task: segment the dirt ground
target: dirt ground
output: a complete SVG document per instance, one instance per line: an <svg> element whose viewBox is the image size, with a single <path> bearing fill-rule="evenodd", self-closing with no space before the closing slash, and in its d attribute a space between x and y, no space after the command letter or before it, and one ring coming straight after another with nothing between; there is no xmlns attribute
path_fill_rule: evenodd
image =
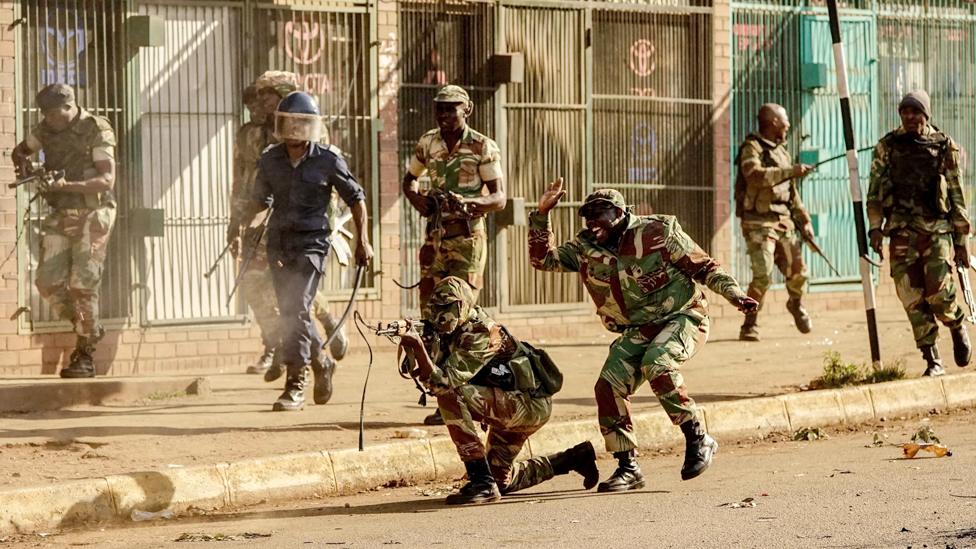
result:
<svg viewBox="0 0 976 549"><path fill-rule="evenodd" d="M0 415L0 490L110 474L220 462L290 452L355 447L358 435L360 403L368 356L356 354L340 363L333 400L326 406L309 405L303 412L274 413L269 410L282 384L265 384L260 378L227 371L209 376L214 389L212 397L203 398L161 394L140 402L78 407L62 411ZM786 317L762 318L762 343L741 343L736 340L738 326L730 321L715 323L709 343L683 369L691 395L703 403L794 392L820 374L825 351L838 351L847 361L864 362L868 357L863 312L834 312L816 316L813 334L799 335ZM418 394L411 383L397 376L394 346L385 344L374 359L367 395L365 419L366 445L417 435L415 428L433 436L447 436L443 427L424 427L421 420L435 408L417 406ZM554 419L596 418L592 390L612 335L607 333L605 345L547 347L565 373L565 389L554 398ZM918 376L924 368L914 348L909 327L901 311L881 312L880 326L885 361L904 360L910 377ZM660 410L655 397L646 386L634 398L635 412ZM966 370L947 365L950 375ZM943 354L950 353L947 338L943 340Z"/></svg>
<svg viewBox="0 0 976 549"><path fill-rule="evenodd" d="M447 481L378 489L344 497L313 499L153 521L94 526L83 531L0 537L0 547L198 548L209 547L279 548L284 547L522 547L762 547L973 547L976 543L976 501L971 472L976 463L976 442L971 435L973 411L954 411L949 414L826 429L827 439L797 442L782 435L738 442L725 440L709 470L700 478L683 483L678 475L684 448L645 452L639 459L648 484L641 490L609 495L581 489L580 477L571 473L485 506L446 507L442 499L459 483ZM951 457L937 458L921 453L914 459L904 459L899 443L909 441L914 431L929 426L954 453ZM610 460L598 462L604 479L616 465ZM873 445L876 433L881 444Z"/></svg>

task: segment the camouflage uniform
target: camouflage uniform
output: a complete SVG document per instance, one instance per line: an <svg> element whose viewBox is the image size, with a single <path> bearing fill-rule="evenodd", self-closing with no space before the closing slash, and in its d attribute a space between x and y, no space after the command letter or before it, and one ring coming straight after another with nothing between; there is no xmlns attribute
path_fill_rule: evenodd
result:
<svg viewBox="0 0 976 549"><path fill-rule="evenodd" d="M600 426L609 452L628 452L637 446L630 409L630 396L647 380L673 424L679 425L695 418L697 407L687 392L679 367L696 353L707 339L709 323L705 296L700 283L731 301L744 296L736 282L681 229L675 217L664 215L640 216L627 213L621 222L627 224L616 251L598 245L589 229L580 231L574 239L556 247L548 217L535 212L530 215L529 252L533 267L542 271L577 272L597 307L597 313L606 328L621 335L612 344L595 389Z"/></svg>
<svg viewBox="0 0 976 549"><path fill-rule="evenodd" d="M100 337L99 308L99 291L109 239L117 215L114 195L110 191L99 193L75 193L60 191L43 193L52 210L41 223L41 252L35 284L41 296L45 298L58 318L72 322L76 334L82 338L96 339ZM32 129L25 142L31 151L43 150L46 170L64 170L66 181L80 181L96 176L95 161L114 160L115 135L108 121L79 107L79 114L65 131L55 132L42 121Z"/></svg>
<svg viewBox="0 0 976 549"><path fill-rule="evenodd" d="M456 208L451 208L447 193L455 193L464 198L481 197L485 181L502 179L500 150L493 140L465 125L461 138L453 151L449 150L438 129L429 130L418 141L408 169L413 176L418 178L427 173L430 179L430 194L438 204L428 220L425 241L419 252L421 275L419 286L421 308L426 318L426 302L435 284L445 276L460 276L479 291L482 287L484 269L487 257L485 220L483 216L473 218Z"/></svg>
<svg viewBox="0 0 976 549"><path fill-rule="evenodd" d="M536 351L519 342L475 304L475 297L469 285L462 279L452 276L443 279L433 290L430 302L435 321L449 317L461 319L454 331L435 340L428 349L435 367L425 386L436 398L447 428L463 462L487 459L492 475L503 493L509 493L536 485L556 475L549 455L515 463L515 459L530 436L546 424L551 415L552 399L540 380ZM488 425L487 446L479 439L477 423Z"/></svg>
<svg viewBox="0 0 976 549"><path fill-rule="evenodd" d="M889 238L890 272L895 284L897 294L905 309L912 327L917 347L922 348L934 346L938 337L937 319L950 328L959 328L965 316L956 302L956 292L950 264L955 246L965 246L971 227L961 185L958 147L948 135L927 124L919 136L913 137L901 127L889 133L876 144L871 168L867 207L870 231L879 230Z"/></svg>
<svg viewBox="0 0 976 549"><path fill-rule="evenodd" d="M798 301L802 297L807 280L807 268L802 259L801 240L796 231L811 221L802 203L793 178L793 162L783 143L776 144L756 134L750 134L741 145L737 159L736 208L739 216L753 275L747 294L761 304L770 285L774 265L783 273L790 298Z"/></svg>

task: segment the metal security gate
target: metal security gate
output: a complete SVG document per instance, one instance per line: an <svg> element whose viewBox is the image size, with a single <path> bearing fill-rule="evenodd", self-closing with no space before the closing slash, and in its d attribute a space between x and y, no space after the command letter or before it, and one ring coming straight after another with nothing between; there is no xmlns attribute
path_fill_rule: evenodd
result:
<svg viewBox="0 0 976 549"><path fill-rule="evenodd" d="M145 305L144 324L196 323L235 318L238 309L229 310L225 299L235 274L232 262L226 260L209 280L202 276L223 248L226 233L234 137L241 120L241 9L232 7L163 2L140 2L139 13L161 19L165 26L165 45L141 49L139 68L139 94L142 112L140 127L142 166L140 184L134 202L143 208L164 210L164 236L143 239L140 272Z"/></svg>
<svg viewBox="0 0 976 549"><path fill-rule="evenodd" d="M879 110L879 135L898 127L897 105L904 93L919 88L927 89L932 99L933 123L951 135L960 147L964 187L971 216L976 214L973 156L976 152L976 4L958 0L931 0L925 3L889 0L877 2L878 62L880 77Z"/></svg>
<svg viewBox="0 0 976 549"><path fill-rule="evenodd" d="M254 40L251 50L251 79L255 78L266 70L287 70L298 74L301 88L316 97L326 121L327 140L342 150L350 169L366 192L366 200L373 230L370 236L377 254L380 249L377 217L379 212L377 137L374 124L378 110L373 90L377 88L375 65L371 48L374 33L370 10L375 4L364 2L337 3L328 7L312 2L296 2L293 6L258 5L253 13L252 25ZM333 259L329 261L322 285L329 293L341 293L351 288L355 277L355 261L353 257L345 268ZM363 288L375 288L373 273L367 270L363 282ZM354 233L350 219L343 227ZM333 197L347 211L344 205L335 193ZM378 266L381 260L377 257L373 262Z"/></svg>
<svg viewBox="0 0 976 549"><path fill-rule="evenodd" d="M552 212L553 227L558 237L569 238L580 228L576 210L590 188L586 175L588 135L587 128L586 22L587 12L580 9L558 9L514 6L506 6L502 9L503 37L506 52L522 52L525 59L525 81L521 84L508 84L503 104L507 139L502 146L507 158L508 191L511 196L526 197L526 208L532 210L546 183L562 175L568 194ZM510 227L507 232L507 304L513 308L528 305L537 310L540 304L576 304L584 301L583 290L576 276L536 272L529 263L527 227Z"/></svg>
<svg viewBox="0 0 976 549"><path fill-rule="evenodd" d="M480 1L461 2L439 1L399 2L400 50L400 73L401 83L398 100L398 126L400 177L404 176L418 138L436 125L432 100L438 88L449 83L461 85L468 91L474 105L473 115L468 122L471 127L495 139L495 88L488 82L487 63L494 50L495 16L493 3ZM426 221L403 199L400 213L401 277L408 285L419 281L418 252L423 243ZM484 287L478 298L482 306L491 307L499 304L499 285L495 276L498 270L494 216L488 216L488 260L486 265ZM401 290L402 307L405 314L415 314L419 310L417 289ZM419 182L423 190L429 187L429 179L425 176Z"/></svg>
<svg viewBox="0 0 976 549"><path fill-rule="evenodd" d="M757 113L763 103L774 102L785 106L793 125L786 145L799 161L810 163L843 153L844 148L829 32L825 10L787 2L733 4L733 47L732 159L746 135L758 130ZM856 244L845 162L839 161L821 167L802 182L800 189L802 198L811 215L818 242L841 273L840 278L833 275L825 263L805 248L804 258L808 266L812 285L854 282L858 280ZM856 141L861 148L877 141L875 109L877 77L874 60L874 22L870 11L847 9L844 13L841 27L847 55ZM751 279L751 271L740 226L736 218L733 237L733 263L735 275L744 285ZM860 154L860 168L864 178L861 186L866 194L871 152ZM734 161L730 168L733 180L737 171ZM774 281L782 283L782 277L774 272ZM862 3L850 7L863 8Z"/></svg>
<svg viewBox="0 0 976 549"><path fill-rule="evenodd" d="M44 86L55 83L66 83L74 89L78 104L94 114L106 117L115 131L118 143L116 150L116 194L119 204L117 222L110 242L101 289L101 316L111 324L129 315L130 300L128 220L127 197L132 186L127 138L129 114L126 99L125 65L128 59L127 38L124 21L128 6L128 0L19 0L17 7L20 16L11 26L18 26L17 106L18 138L22 140L41 117L34 104L35 95ZM49 210L42 200L36 200L30 208L27 227L18 249L17 271L20 303L31 308L29 314L21 315L21 325L36 329L59 329L67 324L58 322L34 286L40 239L39 224ZM33 188L20 188L17 192L18 212L26 211ZM23 214L18 214L17 226L19 232L23 224Z"/></svg>

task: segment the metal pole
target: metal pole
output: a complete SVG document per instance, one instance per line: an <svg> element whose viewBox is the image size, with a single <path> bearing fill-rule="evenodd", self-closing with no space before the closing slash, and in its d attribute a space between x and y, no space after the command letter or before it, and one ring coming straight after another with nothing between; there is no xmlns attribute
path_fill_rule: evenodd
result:
<svg viewBox="0 0 976 549"><path fill-rule="evenodd" d="M879 367L881 363L876 316L875 296L871 276L869 256L857 156L852 123L845 56L839 26L839 20L836 0L827 0L838 89L842 117L851 196L856 226L859 258L859 268L863 290L872 364Z"/></svg>

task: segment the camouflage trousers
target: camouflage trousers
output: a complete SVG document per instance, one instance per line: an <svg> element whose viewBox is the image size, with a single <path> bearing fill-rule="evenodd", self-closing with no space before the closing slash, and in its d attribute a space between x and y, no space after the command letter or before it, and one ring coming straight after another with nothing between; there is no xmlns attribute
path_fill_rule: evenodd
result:
<svg viewBox="0 0 976 549"><path fill-rule="evenodd" d="M510 493L533 486L552 478L554 474L552 466L548 457L538 457L519 462L515 461L526 441L548 421L551 414L552 403L550 397L534 397L521 391L506 391L496 388L467 384L453 391L448 391L437 395L438 405L450 435L463 462L487 458L492 474L503 493ZM477 423L488 424L487 446L481 442L477 428Z"/></svg>
<svg viewBox="0 0 976 549"><path fill-rule="evenodd" d="M795 230L784 230L774 227L742 227L745 239L753 277L747 291L748 295L761 303L771 283L774 265L781 272L786 280L786 286L789 296L796 299L802 297L808 279L806 266L802 258L802 244Z"/></svg>
<svg viewBox="0 0 976 549"><path fill-rule="evenodd" d="M611 344L609 353L595 387L600 429L604 437L607 451L614 452L626 451L638 447L633 427L630 398L646 380L673 424L678 425L696 417L697 406L687 392L679 367L693 356L704 344L707 339L709 326L708 318L700 315L681 315L667 323L655 334L658 328L650 325L628 329Z"/></svg>
<svg viewBox="0 0 976 549"><path fill-rule="evenodd" d="M280 334L280 318L277 299L275 294L270 267L265 263L252 261L241 280L240 285L241 294L245 302L253 311L255 320L261 331L262 343L267 348L277 347ZM331 337L330 327L336 323L331 320L331 314L328 308L329 300L320 289L315 295L312 302L312 315L322 323L326 333L326 338Z"/></svg>
<svg viewBox="0 0 976 549"><path fill-rule="evenodd" d="M917 347L934 345L938 337L937 319L949 327L955 327L964 321L964 313L956 301L956 289L951 265L954 249L951 235L919 233L909 230L901 230L891 235L889 247L890 272L894 281L897 295L902 303L912 327Z"/></svg>
<svg viewBox="0 0 976 549"><path fill-rule="evenodd" d="M429 318L427 302L435 286L440 280L449 276L456 276L465 280L473 287L476 300L483 285L483 277L487 256L486 235L483 222L476 224L471 236L458 236L451 238L438 239L429 234L419 252L420 274L419 295L422 318Z"/></svg>
<svg viewBox="0 0 976 549"><path fill-rule="evenodd" d="M40 295L47 300L52 310L60 319L71 321L75 332L78 336L87 337L95 334L99 323L99 291L109 239L116 217L115 205L107 205L93 210L81 209L71 209L55 210L44 219L41 226L40 256L35 283Z"/></svg>

